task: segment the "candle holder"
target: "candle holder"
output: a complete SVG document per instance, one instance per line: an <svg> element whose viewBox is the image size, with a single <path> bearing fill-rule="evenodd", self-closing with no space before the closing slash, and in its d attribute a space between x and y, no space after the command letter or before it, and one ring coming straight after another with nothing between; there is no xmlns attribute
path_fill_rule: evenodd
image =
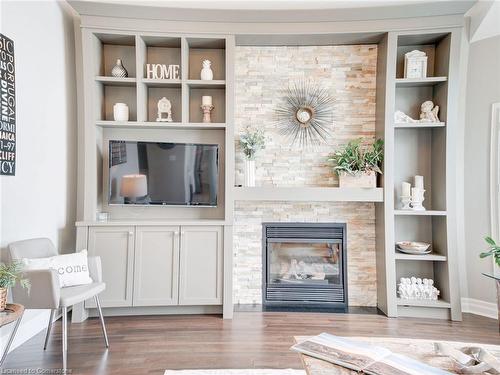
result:
<svg viewBox="0 0 500 375"><path fill-rule="evenodd" d="M412 209L410 205L411 201L411 196L401 196L400 199L401 199L402 207L401 209L406 210L410 210Z"/></svg>
<svg viewBox="0 0 500 375"><path fill-rule="evenodd" d="M426 211L425 207L423 207L424 195L425 191L424 189L416 188L412 188L411 205L412 209L416 211Z"/></svg>
<svg viewBox="0 0 500 375"><path fill-rule="evenodd" d="M211 112L214 108L214 106L212 105L202 105L201 108L203 112L203 118L202 122L205 123L211 123Z"/></svg>

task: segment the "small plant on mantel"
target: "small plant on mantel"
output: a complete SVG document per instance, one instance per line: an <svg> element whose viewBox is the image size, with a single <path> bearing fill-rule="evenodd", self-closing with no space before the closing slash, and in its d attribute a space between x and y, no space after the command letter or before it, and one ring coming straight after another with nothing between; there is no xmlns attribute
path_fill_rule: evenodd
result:
<svg viewBox="0 0 500 375"><path fill-rule="evenodd" d="M331 154L329 156L327 160L333 164L333 170L339 175L339 187L363 187L372 188L376 187L376 174L382 174L381 167L383 160L383 140L378 139L370 146L364 145L364 139L360 138L355 140L350 141L347 145Z"/></svg>
<svg viewBox="0 0 500 375"><path fill-rule="evenodd" d="M257 152L265 148L265 139L263 130L259 129L253 129L247 128L240 138L240 146L242 150L245 157L245 186L250 187L255 186L255 157Z"/></svg>
<svg viewBox="0 0 500 375"><path fill-rule="evenodd" d="M4 264L0 263L0 312L5 310L6 305L7 295L8 288L14 287L18 281L22 287L29 290L30 286L29 280L24 277L23 266L21 262L15 261L9 264Z"/></svg>

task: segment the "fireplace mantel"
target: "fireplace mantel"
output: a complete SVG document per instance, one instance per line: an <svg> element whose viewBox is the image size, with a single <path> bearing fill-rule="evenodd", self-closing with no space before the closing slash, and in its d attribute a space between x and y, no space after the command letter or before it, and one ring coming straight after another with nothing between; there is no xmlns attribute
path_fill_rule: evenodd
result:
<svg viewBox="0 0 500 375"><path fill-rule="evenodd" d="M264 186L260 187L234 187L234 196L235 200L244 201L297 201L334 202L383 202L383 188L349 188L327 187L285 187Z"/></svg>

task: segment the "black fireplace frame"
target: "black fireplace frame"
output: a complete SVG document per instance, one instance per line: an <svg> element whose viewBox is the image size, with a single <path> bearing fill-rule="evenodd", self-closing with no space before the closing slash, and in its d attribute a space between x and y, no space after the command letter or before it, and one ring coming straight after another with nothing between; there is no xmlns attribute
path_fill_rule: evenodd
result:
<svg viewBox="0 0 500 375"><path fill-rule="evenodd" d="M348 306L347 262L347 235L345 223L340 223L288 222L264 222L262 226L262 303L264 309L271 309L276 308L282 310L310 309L339 311L347 312ZM297 301L280 301L268 300L268 277L269 257L267 235L268 228L278 228L320 228L324 229L333 228L342 231L342 236L340 254L341 252L342 265L341 269L342 273L343 293L343 302L335 301L309 301L305 300ZM304 290L317 288L317 286L311 285L297 285L295 288ZM315 238L311 237L306 239L315 240L327 240L332 238ZM284 236L282 240L288 240ZM275 288L280 286L273 285Z"/></svg>

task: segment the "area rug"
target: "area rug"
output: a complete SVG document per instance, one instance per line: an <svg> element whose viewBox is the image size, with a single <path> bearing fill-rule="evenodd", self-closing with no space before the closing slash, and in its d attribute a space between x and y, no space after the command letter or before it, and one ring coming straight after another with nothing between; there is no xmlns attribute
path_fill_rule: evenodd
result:
<svg viewBox="0 0 500 375"><path fill-rule="evenodd" d="M306 375L305 371L301 370L289 369L209 369L203 370L166 370L164 375Z"/></svg>

